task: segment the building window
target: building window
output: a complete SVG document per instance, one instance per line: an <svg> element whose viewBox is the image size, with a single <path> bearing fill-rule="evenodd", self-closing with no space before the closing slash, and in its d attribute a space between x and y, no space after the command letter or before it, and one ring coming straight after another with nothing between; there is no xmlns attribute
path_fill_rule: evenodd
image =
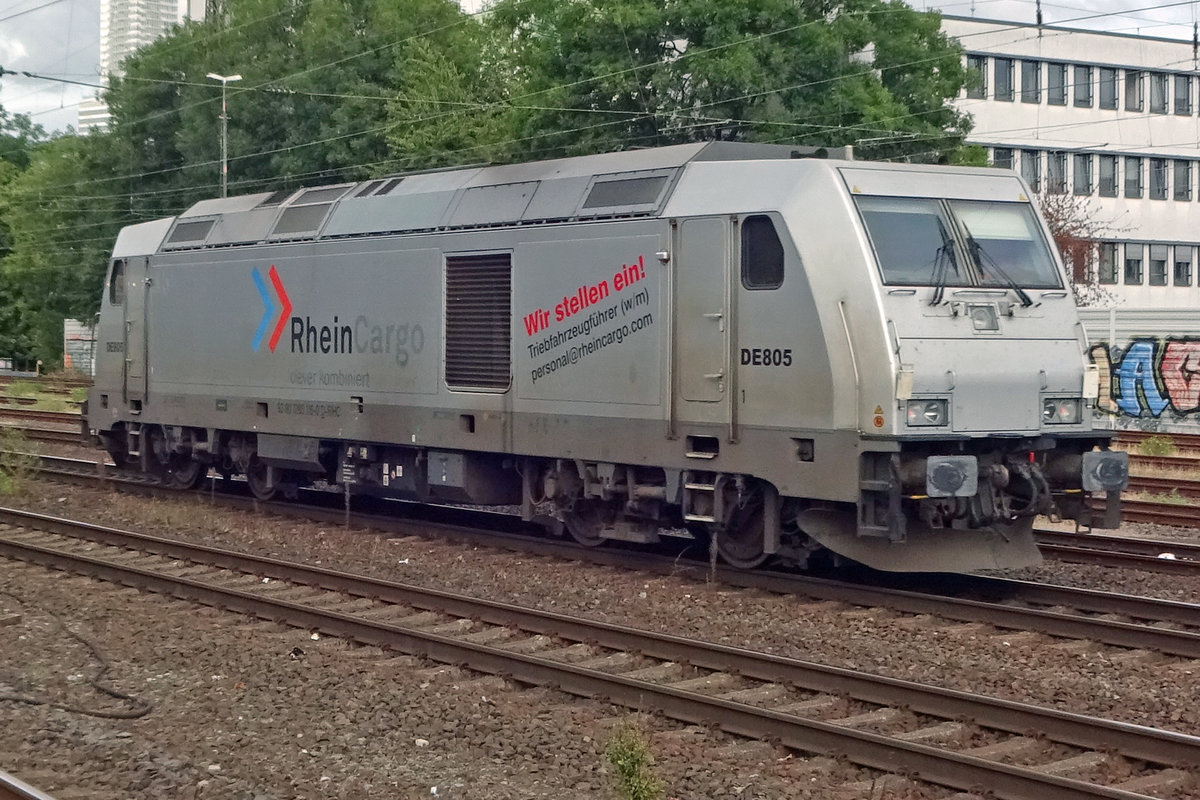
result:
<svg viewBox="0 0 1200 800"><path fill-rule="evenodd" d="M1163 286L1167 285L1167 265L1168 249L1166 245L1150 245L1150 251L1149 274L1149 285L1156 286Z"/></svg>
<svg viewBox="0 0 1200 800"><path fill-rule="evenodd" d="M1138 157L1126 156L1124 159L1124 193L1126 197L1135 198L1141 198L1143 187L1142 180L1142 158Z"/></svg>
<svg viewBox="0 0 1200 800"><path fill-rule="evenodd" d="M1117 157L1112 155L1099 155L1099 176L1098 191L1100 196L1107 197L1116 197L1118 193L1117 170Z"/></svg>
<svg viewBox="0 0 1200 800"><path fill-rule="evenodd" d="M1136 70L1125 70L1125 110L1138 112L1142 111L1144 106L1143 85L1143 72Z"/></svg>
<svg viewBox="0 0 1200 800"><path fill-rule="evenodd" d="M1092 174L1093 158L1091 154L1075 154L1073 168L1073 190L1075 195L1090 195L1092 191Z"/></svg>
<svg viewBox="0 0 1200 800"><path fill-rule="evenodd" d="M1040 103L1041 61L1021 60L1021 101L1025 103Z"/></svg>
<svg viewBox="0 0 1200 800"><path fill-rule="evenodd" d="M1117 243L1109 242L1103 242L1099 244L1098 273L1098 282L1102 284L1117 284Z"/></svg>
<svg viewBox="0 0 1200 800"><path fill-rule="evenodd" d="M1010 148L1002 148L998 147L993 149L993 165L998 168L1009 169L1013 169L1014 161L1014 151Z"/></svg>
<svg viewBox="0 0 1200 800"><path fill-rule="evenodd" d="M1173 190L1173 199L1184 201L1190 200L1192 192L1191 185L1191 162L1187 160L1175 160L1173 163Z"/></svg>
<svg viewBox="0 0 1200 800"><path fill-rule="evenodd" d="M1118 105L1117 84L1117 69L1102 66L1099 70L1099 107L1103 109L1117 109Z"/></svg>
<svg viewBox="0 0 1200 800"><path fill-rule="evenodd" d="M1091 107L1093 102L1092 67L1087 65L1074 65L1073 70L1074 87L1073 92L1073 102L1076 107Z"/></svg>
<svg viewBox="0 0 1200 800"><path fill-rule="evenodd" d="M1191 115L1192 111L1191 94L1191 76L1187 75L1177 74L1174 77L1174 113L1178 115Z"/></svg>
<svg viewBox="0 0 1200 800"><path fill-rule="evenodd" d="M1193 247L1189 245L1175 245L1174 250L1174 269L1173 278L1175 286L1191 286L1192 280Z"/></svg>
<svg viewBox="0 0 1200 800"><path fill-rule="evenodd" d="M1041 187L1040 151L1036 150L1023 150L1021 153L1021 175L1033 192L1039 192Z"/></svg>
<svg viewBox="0 0 1200 800"><path fill-rule="evenodd" d="M1128 243L1125 246L1124 279L1125 285L1141 285L1143 281L1143 245Z"/></svg>
<svg viewBox="0 0 1200 800"><path fill-rule="evenodd" d="M987 95L987 57L983 55L967 54L966 59L968 73L971 73L970 82L966 91L966 97L976 99L985 99Z"/></svg>
<svg viewBox="0 0 1200 800"><path fill-rule="evenodd" d="M1166 159L1151 158L1150 163L1149 190L1148 195L1150 199L1165 200L1167 196L1168 164Z"/></svg>
<svg viewBox="0 0 1200 800"><path fill-rule="evenodd" d="M1054 194L1062 194L1066 192L1066 154L1062 152L1049 152L1047 156L1047 191Z"/></svg>
<svg viewBox="0 0 1200 800"><path fill-rule="evenodd" d="M1014 62L1009 58L994 58L994 82L995 92L994 99L1000 101L1010 101L1014 100L1013 77Z"/></svg>
<svg viewBox="0 0 1200 800"><path fill-rule="evenodd" d="M1066 75L1067 69L1065 64L1057 63L1048 63L1047 68L1047 82L1048 104L1053 105L1066 105Z"/></svg>
<svg viewBox="0 0 1200 800"><path fill-rule="evenodd" d="M1150 73L1150 112L1153 113L1163 114L1167 113L1168 107L1167 93L1168 75L1164 73Z"/></svg>

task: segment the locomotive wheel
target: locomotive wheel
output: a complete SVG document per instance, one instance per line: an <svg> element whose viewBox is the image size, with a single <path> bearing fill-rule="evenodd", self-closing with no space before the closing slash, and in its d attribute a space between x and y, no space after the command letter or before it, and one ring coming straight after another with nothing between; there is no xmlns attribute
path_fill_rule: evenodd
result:
<svg viewBox="0 0 1200 800"><path fill-rule="evenodd" d="M185 490L195 489L207 475L208 471L207 465L193 459L184 457L174 457L171 462L168 471L167 479L171 486Z"/></svg>
<svg viewBox="0 0 1200 800"><path fill-rule="evenodd" d="M276 488L268 484L268 465L262 461L255 455L251 459L246 472L247 483L254 497L263 501L269 501L275 498L277 492Z"/></svg>
<svg viewBox="0 0 1200 800"><path fill-rule="evenodd" d="M587 547L595 547L601 545L605 540L599 535L606 522L604 511L605 506L602 502L594 500L581 500L576 502L572 510L563 514L564 523L571 536L579 543Z"/></svg>
<svg viewBox="0 0 1200 800"><path fill-rule="evenodd" d="M750 569L760 566L770 557L765 551L765 520L761 494L751 505L735 512L728 526L717 533L717 550L722 559L732 566L745 569Z"/></svg>

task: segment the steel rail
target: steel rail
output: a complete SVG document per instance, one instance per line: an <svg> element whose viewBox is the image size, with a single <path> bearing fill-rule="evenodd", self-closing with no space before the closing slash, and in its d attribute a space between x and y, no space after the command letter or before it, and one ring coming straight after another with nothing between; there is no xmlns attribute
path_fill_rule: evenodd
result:
<svg viewBox="0 0 1200 800"><path fill-rule="evenodd" d="M1078 533L1066 531L1038 530L1034 532L1040 547L1043 544L1054 544L1071 547L1083 547L1091 549L1100 549L1146 556L1156 556L1169 551L1174 555L1194 560L1200 560L1200 542L1106 535L1094 533Z"/></svg>
<svg viewBox="0 0 1200 800"><path fill-rule="evenodd" d="M873 703L905 705L915 711L949 718L968 716L994 728L1019 733L1035 727L1057 741L1090 748L1119 747L1125 754L1148 760L1200 764L1200 738L1170 734L1142 750L1146 732L1161 733L1153 729L1116 723L1104 726L1097 739L1093 720L1079 715L878 676L865 677L858 672L659 633L650 633L626 626L590 620L304 564L0 507L0 524L24 527L107 545L288 581L397 604L403 604L498 625L513 625L527 631L636 652L669 661L684 662L706 669L728 671L765 681L800 686L813 691L848 695Z"/></svg>
<svg viewBox="0 0 1200 800"><path fill-rule="evenodd" d="M999 798L1040 798L1053 795L1064 800L1106 798L1133 800L1144 795L1048 774L1035 769L992 762L978 757L810 719L623 676L360 617L328 609L320 609L225 586L217 587L189 578L165 576L144 568L117 564L87 555L67 553L38 545L3 539L0 543L1 553L54 568L77 572L268 619L286 619L289 624L370 644L418 654L445 663L460 663L487 673L517 676L521 682L552 686L579 696L598 697L633 708L658 708L672 717L694 723L715 724L731 733L775 740L789 747L810 752L844 754L856 763L873 768L906 772L928 782L959 789L986 786ZM1113 725L1137 738L1166 739L1187 764L1194 764L1200 749L1200 738L1102 721L1104 728ZM1150 747L1148 761L1164 764L1164 746ZM673 646L693 648L696 644L677 639ZM756 654L725 648L746 659ZM1112 738L1100 737L1112 747Z"/></svg>
<svg viewBox="0 0 1200 800"><path fill-rule="evenodd" d="M1169 525L1179 527L1195 528L1200 527L1200 506L1172 504L1122 497L1122 517L1126 521Z"/></svg>
<svg viewBox="0 0 1200 800"><path fill-rule="evenodd" d="M435 534L480 545L506 548L532 554L672 575L691 574L698 580L708 576L732 586L900 611L965 622L983 622L1005 629L1037 631L1052 636L1096 641L1107 645L1152 650L1190 658L1200 658L1200 630L1176 630L1083 615L967 599L958 595L996 596L1052 607L1073 607L1087 611L1195 626L1200 612L1196 605L1173 601L983 576L956 576L954 593L935 593L778 572L719 567L710 575L707 565L642 551L584 547L526 534L479 530L478 515L472 518L474 526L353 513L352 521L387 532L424 535ZM232 507L302 517L324 523L345 524L345 511L279 502L264 503L251 498L217 494L213 497ZM70 468L62 477L91 482L97 480L95 462L49 457L43 461ZM146 480L110 479L116 487L168 498L188 496ZM869 579L876 582L913 579L875 572ZM510 515L489 515L511 525ZM405 506L419 513L429 506ZM327 499L329 493L315 493Z"/></svg>
<svg viewBox="0 0 1200 800"><path fill-rule="evenodd" d="M33 441L39 441L74 444L83 444L83 439L80 430L71 430L55 429L5 424L0 423L0 431L7 430L17 432L26 439Z"/></svg>
<svg viewBox="0 0 1200 800"><path fill-rule="evenodd" d="M1069 545L1048 543L1039 543L1039 548L1044 554L1060 561L1112 567L1123 569L1141 569L1154 572L1189 575L1200 575L1200 562L1189 558L1168 558L1087 546L1085 542Z"/></svg>
<svg viewBox="0 0 1200 800"><path fill-rule="evenodd" d="M39 409L19 408L0 408L0 418L7 418L56 423L74 426L74 430L79 430L83 419L82 415L77 411L52 411Z"/></svg>
<svg viewBox="0 0 1200 800"><path fill-rule="evenodd" d="M0 800L54 800L53 797L25 783L7 772L0 771Z"/></svg>
<svg viewBox="0 0 1200 800"><path fill-rule="evenodd" d="M1194 502L1200 499L1200 480L1143 476L1134 474L1130 478L1126 492L1130 493L1153 494L1165 495L1169 497L1176 497ZM1196 464L1200 467L1200 459Z"/></svg>

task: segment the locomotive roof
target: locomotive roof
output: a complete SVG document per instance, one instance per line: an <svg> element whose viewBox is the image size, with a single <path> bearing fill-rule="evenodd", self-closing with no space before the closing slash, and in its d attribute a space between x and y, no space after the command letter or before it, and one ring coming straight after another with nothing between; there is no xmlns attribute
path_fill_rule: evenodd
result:
<svg viewBox="0 0 1200 800"><path fill-rule="evenodd" d="M796 158L817 155L851 159L850 148L823 149L754 143L706 142L500 166L458 168L395 176L360 182L200 201L175 218L132 226L120 232L114 257L165 251L435 230L448 230L616 217L653 216L661 211L674 189L682 168L690 162Z"/></svg>

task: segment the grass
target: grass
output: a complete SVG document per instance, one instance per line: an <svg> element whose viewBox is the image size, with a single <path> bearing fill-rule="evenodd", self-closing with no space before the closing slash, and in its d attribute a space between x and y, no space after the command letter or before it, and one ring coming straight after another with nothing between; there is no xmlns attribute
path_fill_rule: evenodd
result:
<svg viewBox="0 0 1200 800"><path fill-rule="evenodd" d="M1170 437L1162 435L1154 435L1143 440L1137 445L1137 449L1140 454L1150 456L1168 456L1173 455L1177 452L1177 448L1174 442Z"/></svg>
<svg viewBox="0 0 1200 800"><path fill-rule="evenodd" d="M42 392L42 387L36 383L29 381L22 381L18 380L10 383L4 388L4 393L9 396L14 397L38 397Z"/></svg>
<svg viewBox="0 0 1200 800"><path fill-rule="evenodd" d="M11 429L0 429L0 496L10 497L22 495L28 488L33 479L39 465L36 449L21 432Z"/></svg>
<svg viewBox="0 0 1200 800"><path fill-rule="evenodd" d="M618 795L625 800L657 800L663 796L663 786L650 769L653 758L644 734L635 722L622 725L615 729L606 746L605 755L614 769Z"/></svg>
<svg viewBox="0 0 1200 800"><path fill-rule="evenodd" d="M1192 501L1188 498L1181 496L1178 491L1173 489L1168 493L1146 493L1137 495L1137 499L1147 502L1151 502L1166 505L1192 505Z"/></svg>
<svg viewBox="0 0 1200 800"><path fill-rule="evenodd" d="M32 381L15 381L2 388L3 396L33 401L29 407L38 410L65 412L78 410L78 403L86 398L87 387L75 387L66 392Z"/></svg>

